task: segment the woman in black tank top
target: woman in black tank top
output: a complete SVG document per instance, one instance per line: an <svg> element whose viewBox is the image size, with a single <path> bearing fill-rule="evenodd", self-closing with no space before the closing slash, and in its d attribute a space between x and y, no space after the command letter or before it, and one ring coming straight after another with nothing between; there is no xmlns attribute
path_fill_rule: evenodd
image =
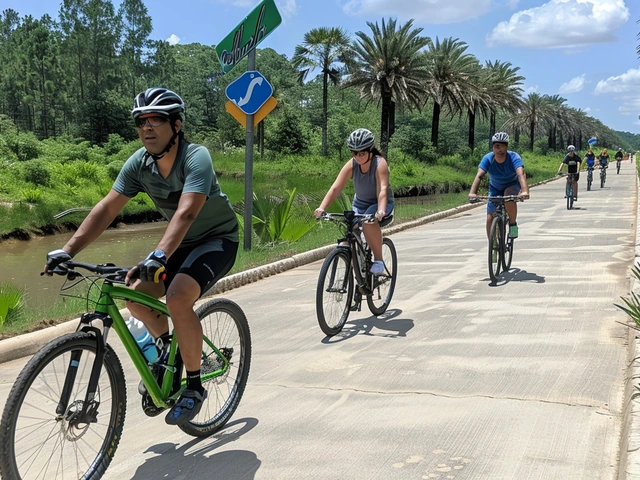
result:
<svg viewBox="0 0 640 480"><path fill-rule="evenodd" d="M385 270L384 264L382 260L382 235L379 222L393 214L393 199L392 190L389 184L389 169L386 161L374 143L374 136L369 130L359 129L352 132L347 141L347 145L352 154L352 158L345 163L333 184L314 213L318 219L338 196L339 196L349 180L353 178L356 192L353 204L353 210L359 214L374 214L377 221L363 224L363 231L366 239L371 248L375 261L371 268L372 274L382 274Z"/></svg>

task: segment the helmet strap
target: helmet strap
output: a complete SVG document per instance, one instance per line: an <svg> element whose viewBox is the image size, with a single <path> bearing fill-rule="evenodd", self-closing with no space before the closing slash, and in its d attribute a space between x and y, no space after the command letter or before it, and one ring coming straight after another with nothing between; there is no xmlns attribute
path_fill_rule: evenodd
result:
<svg viewBox="0 0 640 480"><path fill-rule="evenodd" d="M167 145L160 153L156 154L152 153L147 150L144 155L145 162L148 157L153 158L154 162L164 157L171 149L176 142L176 139L179 135L175 128L175 124L172 120L171 127L173 134L170 140Z"/></svg>

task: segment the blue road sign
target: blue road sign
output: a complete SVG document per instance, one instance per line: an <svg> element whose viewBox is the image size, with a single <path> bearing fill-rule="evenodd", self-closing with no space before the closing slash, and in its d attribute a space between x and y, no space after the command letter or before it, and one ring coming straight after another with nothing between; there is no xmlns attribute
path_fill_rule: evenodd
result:
<svg viewBox="0 0 640 480"><path fill-rule="evenodd" d="M591 137L593 138L588 139L588 144L591 145L595 145L597 142L597 138L595 137Z"/></svg>
<svg viewBox="0 0 640 480"><path fill-rule="evenodd" d="M272 95L273 89L264 76L257 71L247 71L237 79L228 85L225 92L227 97L241 109L246 115L252 115L256 113Z"/></svg>

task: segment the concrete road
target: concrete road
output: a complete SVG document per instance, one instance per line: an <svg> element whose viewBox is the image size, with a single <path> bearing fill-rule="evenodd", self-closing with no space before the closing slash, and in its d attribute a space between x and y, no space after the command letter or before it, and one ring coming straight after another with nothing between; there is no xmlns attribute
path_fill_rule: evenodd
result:
<svg viewBox="0 0 640 480"><path fill-rule="evenodd" d="M516 241L513 267L500 284L491 286L488 278L484 207L392 236L400 257L398 282L390 310L380 319L363 312L352 314L342 335L327 340L317 325L314 300L320 263L311 264L226 293L244 309L251 325L254 349L249 383L240 407L226 429L213 437L198 441L165 424L162 417L146 418L140 408L136 374L127 358L128 408L123 438L106 479L380 479L614 479L617 475L622 428L623 384L627 358L625 315L613 306L629 290L628 273L634 254L636 223L636 179L631 167L626 161L619 176L610 168L606 187L587 192L584 174L575 210L566 211L563 180L533 188L531 200L519 205L520 238ZM0 365L0 403L4 403L9 387L25 360Z"/></svg>

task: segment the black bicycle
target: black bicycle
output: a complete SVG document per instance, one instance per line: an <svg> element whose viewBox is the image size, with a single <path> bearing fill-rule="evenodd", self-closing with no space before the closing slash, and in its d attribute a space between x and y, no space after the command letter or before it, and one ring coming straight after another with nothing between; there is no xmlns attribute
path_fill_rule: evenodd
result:
<svg viewBox="0 0 640 480"><path fill-rule="evenodd" d="M123 281L128 270L111 264L93 265L69 261L57 267L54 273L67 276L63 291L80 284L90 285L86 293L87 304L92 303L94 308L80 318L77 331L54 339L39 350L29 361L18 376L7 398L0 424L0 476L6 480L49 479L97 480L103 476L115 454L122 435L127 405L127 388L122 364L108 340L110 332L115 331L143 381L142 408L146 415L155 416L174 405L186 383L176 338L172 336L167 359L149 365L127 326L116 301L133 301L165 315L169 313L165 303L142 292L126 287ZM178 428L190 435L202 438L214 434L224 426L237 408L246 386L251 358L251 339L247 319L238 305L229 300L217 298L204 303L195 312L202 324L201 379L209 393L198 416ZM77 269L86 270L94 274L86 276Z"/></svg>
<svg viewBox="0 0 640 480"><path fill-rule="evenodd" d="M493 283L498 282L501 269L507 272L511 266L513 255L514 240L509 233L509 224L508 217L505 206L506 201L520 202L525 199L517 195L509 196L479 196L469 200L472 204L479 200L486 200L492 202L496 207L491 224L489 234L488 262L490 277Z"/></svg>
<svg viewBox="0 0 640 480"><path fill-rule="evenodd" d="M573 208L574 201L575 197L574 186L574 181L576 181L579 174L577 173L566 173L567 179L565 190L565 195L567 202L567 209L569 210ZM588 188L589 190L589 185Z"/></svg>
<svg viewBox="0 0 640 480"><path fill-rule="evenodd" d="M587 191L589 191L591 190L591 186L593 182L593 170L596 168L593 166L587 166Z"/></svg>
<svg viewBox="0 0 640 480"><path fill-rule="evenodd" d="M337 223L344 236L338 240L338 246L329 253L322 265L319 276L316 294L316 309L319 326L327 336L334 336L342 330L351 310L361 311L362 296L366 297L368 307L372 314L381 315L387 310L394 292L397 275L397 256L394 244L389 237L383 238L382 252L385 269L381 275L372 274L370 270L373 260L372 252L362 233L362 223L369 221L377 221L373 215L361 215L351 211L346 211L342 214L325 213L320 218ZM380 221L380 227L390 224L393 218L391 214ZM354 277L357 288L354 290Z"/></svg>
<svg viewBox="0 0 640 480"><path fill-rule="evenodd" d="M622 159L618 159L617 158L616 163L617 174L619 174L621 166L621 163Z"/></svg>
<svg viewBox="0 0 640 480"><path fill-rule="evenodd" d="M607 172L608 165L601 165L600 168L600 178L601 188L603 188L605 184L606 180L606 170Z"/></svg>

